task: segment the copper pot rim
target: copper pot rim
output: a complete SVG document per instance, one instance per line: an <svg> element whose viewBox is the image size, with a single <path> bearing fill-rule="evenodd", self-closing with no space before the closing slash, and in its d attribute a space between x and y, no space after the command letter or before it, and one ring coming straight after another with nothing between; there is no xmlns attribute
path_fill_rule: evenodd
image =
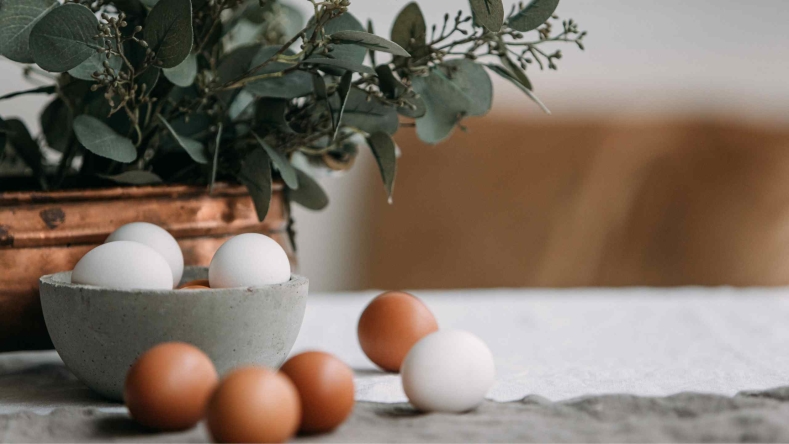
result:
<svg viewBox="0 0 789 444"><path fill-rule="evenodd" d="M175 197L209 196L214 197L242 196L249 193L244 185L228 183L216 183L210 195L208 186L170 184L135 186L122 186L103 188L86 188L50 191L26 191L0 192L0 206L13 206L23 204L31 204L50 203L133 199L168 196ZM272 192L281 192L285 186L280 182L273 182L272 187Z"/></svg>

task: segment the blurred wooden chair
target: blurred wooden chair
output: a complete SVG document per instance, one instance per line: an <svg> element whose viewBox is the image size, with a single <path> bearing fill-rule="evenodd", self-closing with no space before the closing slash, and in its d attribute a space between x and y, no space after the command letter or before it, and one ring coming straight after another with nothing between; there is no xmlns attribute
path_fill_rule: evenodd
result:
<svg viewBox="0 0 789 444"><path fill-rule="evenodd" d="M469 287L572 286L789 285L789 132L726 121L698 119L642 122L547 118L523 120L493 115L468 122L469 133L457 132L449 141L434 147L418 142L413 130L403 129L397 141L403 152L399 164L393 204L388 206L382 192L372 201L366 286L378 288L460 288ZM370 186L379 192L380 183Z"/></svg>

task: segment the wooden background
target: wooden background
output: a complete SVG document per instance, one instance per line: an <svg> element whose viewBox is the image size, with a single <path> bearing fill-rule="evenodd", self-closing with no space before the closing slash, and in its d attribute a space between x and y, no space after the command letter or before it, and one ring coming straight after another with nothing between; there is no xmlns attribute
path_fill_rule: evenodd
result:
<svg viewBox="0 0 789 444"><path fill-rule="evenodd" d="M362 287L385 288L448 288L522 286L570 286L789 285L789 131L722 120L696 118L640 121L557 118L524 119L497 116L468 121L469 133L456 133L451 140L435 147L418 142L412 129L403 129L397 140L401 150L393 205L387 205L378 177L370 175L371 204Z"/></svg>

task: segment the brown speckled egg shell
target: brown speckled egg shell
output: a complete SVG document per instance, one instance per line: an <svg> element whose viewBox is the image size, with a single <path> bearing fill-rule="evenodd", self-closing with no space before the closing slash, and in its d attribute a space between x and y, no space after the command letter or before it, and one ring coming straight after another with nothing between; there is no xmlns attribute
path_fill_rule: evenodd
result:
<svg viewBox="0 0 789 444"><path fill-rule="evenodd" d="M298 428L301 416L301 408L299 396L296 388L289 378L283 374L261 367L243 367L232 372L222 380L209 402L206 419L210 433L216 442L237 443L256 443L284 442L294 435Z"/></svg>
<svg viewBox="0 0 789 444"><path fill-rule="evenodd" d="M360 345L367 357L382 369L392 372L398 372L402 363L411 347L422 338L438 330L438 325L434 316L424 303L414 296L408 293L396 291L390 291L382 294L373 299L363 312L360 318L357 331Z"/></svg>
<svg viewBox="0 0 789 444"><path fill-rule="evenodd" d="M145 426L159 430L184 430L192 427L203 418L206 405L218 381L218 375L210 358L198 348L186 343L171 342L158 345L144 353L131 367L126 378L124 388L124 400L133 419Z"/></svg>
<svg viewBox="0 0 789 444"><path fill-rule="evenodd" d="M328 432L343 423L353 410L354 404L354 375L353 370L337 358L330 354L317 351L310 351L292 357L283 365L280 371L288 376L293 382L299 392L302 406L302 417L299 429L301 433L311 434Z"/></svg>

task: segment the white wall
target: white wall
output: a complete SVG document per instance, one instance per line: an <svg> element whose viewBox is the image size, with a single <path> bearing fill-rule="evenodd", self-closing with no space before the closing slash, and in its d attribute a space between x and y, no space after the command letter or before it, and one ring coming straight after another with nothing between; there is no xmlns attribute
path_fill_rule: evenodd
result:
<svg viewBox="0 0 789 444"><path fill-rule="evenodd" d="M567 46L558 72L530 72L538 94L557 117L580 113L608 116L627 116L660 113L695 113L720 114L785 123L789 117L789 35L785 28L789 20L789 0L660 0L563 0L557 12L562 16L575 18L589 32L584 53ZM369 156L363 156L350 176L339 179L322 179L333 200L330 209L320 213L297 211L302 272L312 278L314 290L351 288L357 285L354 277L364 264L357 239L364 236L364 202L368 176L376 168ZM353 0L351 10L361 19L373 18L378 33L388 33L394 16L409 1ZM496 81L496 110L523 113L539 112L512 85ZM20 115L37 128L35 121L42 98L20 98L0 103L0 116ZM467 0L421 0L428 21L439 22L445 12L467 7ZM0 94L29 86L19 77L20 69L4 60L0 65ZM302 0L291 0L309 11L309 3Z"/></svg>

